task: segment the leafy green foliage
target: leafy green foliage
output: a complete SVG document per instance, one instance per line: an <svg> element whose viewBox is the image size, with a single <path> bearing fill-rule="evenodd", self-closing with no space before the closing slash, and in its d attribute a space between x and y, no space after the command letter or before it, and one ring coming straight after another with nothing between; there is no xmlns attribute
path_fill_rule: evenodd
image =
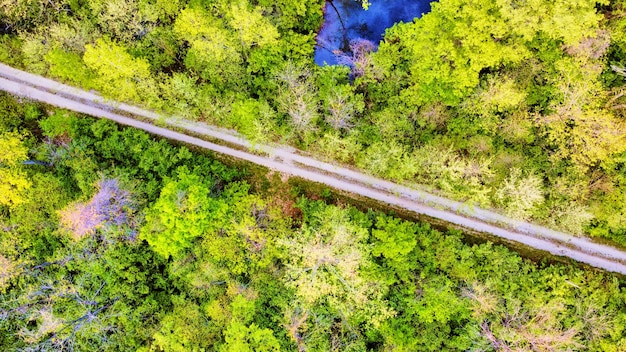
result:
<svg viewBox="0 0 626 352"><path fill-rule="evenodd" d="M577 233L586 232L625 242L621 207L610 205L623 198L623 185L613 167L624 151L626 99L623 70L626 63L624 1L572 1L444 0L432 3L431 12L411 22L390 27L376 52L374 43L354 40L350 53L338 58L350 66L318 67L312 64L316 33L322 24L323 1L214 0L210 1L89 0L69 3L14 1L0 7L0 60L101 92L104 96L135 103L191 119L199 119L236 130L254 141L291 143L332 161L347 163L381 177L409 183L422 183L458 200L497 208L502 212ZM169 153L162 146L151 146L153 153L122 161L127 172L141 176L141 186L151 200L156 199L163 176L184 163L186 156ZM84 153L84 131L76 132L82 135L66 147L59 148L65 137L56 136L49 157L76 171L77 187L86 190L98 179L92 175L104 161ZM532 187L533 205L519 203L511 194L512 169L539 176L544 187ZM125 138L112 137L103 158L129 149L114 145ZM158 164L155 176L145 170ZM131 167L139 162L142 172Z"/></svg>
<svg viewBox="0 0 626 352"><path fill-rule="evenodd" d="M263 16L260 8L248 9L244 0L240 2L232 4L230 14L230 24L238 33L244 51L251 49L253 47L260 47L276 45L279 34L276 28Z"/></svg>
<svg viewBox="0 0 626 352"><path fill-rule="evenodd" d="M227 205L210 197L210 189L200 177L191 173L185 168L179 168L177 172L177 180L165 184L158 199L146 216L147 227L142 230L141 237L149 242L155 252L165 257L174 256L191 246L194 240L208 233L212 233L221 226L219 220L222 220L227 209Z"/></svg>
<svg viewBox="0 0 626 352"><path fill-rule="evenodd" d="M5 206L14 207L25 202L24 195L25 191L32 186L20 164L28 158L28 148L23 144L21 136L15 133L7 132L0 135L0 150L4 151L0 159L0 206Z"/></svg>
<svg viewBox="0 0 626 352"><path fill-rule="evenodd" d="M379 216L376 220L375 227L372 231L372 235L375 240L372 250L373 256L385 258L383 267L386 271L385 276L394 282L397 280L405 282L409 280L411 271L415 269L416 263L410 259L410 254L414 249L417 244L416 234L419 229L413 224L407 222L403 222L397 219Z"/></svg>
<svg viewBox="0 0 626 352"><path fill-rule="evenodd" d="M460 233L443 233L427 226L376 213L304 199L286 216L287 201L277 194L257 195L237 172L183 147L175 147L137 131L59 111L43 118L33 110L29 119L38 119L43 136L38 137L10 118L6 123L34 137L21 141L11 152L30 155L29 148L52 161L51 166L31 168L24 176L33 184L24 194L24 203L0 211L0 329L8 333L0 335L1 349L184 351L191 350L246 351L318 350L373 351L393 350L414 351L517 349L571 350L618 351L626 347L623 284L618 278L562 264L533 263L504 248L487 243L473 246L462 242ZM61 211L69 205L89 202L112 209L110 226L98 226L74 240L61 226ZM514 172L503 192L508 202L536 185L530 174ZM132 216L120 216L119 205L132 197ZM140 239L131 235L138 221L142 225ZM623 165L619 162L611 166L619 173Z"/></svg>
<svg viewBox="0 0 626 352"><path fill-rule="evenodd" d="M249 99L250 100L241 101L234 103L231 107L231 119L233 124L239 132L254 142L258 141L260 142L267 141L277 127L273 120L275 113L269 105L265 102L257 100Z"/></svg>
<svg viewBox="0 0 626 352"><path fill-rule="evenodd" d="M171 312L161 319L159 331L154 334L151 349L158 351L177 351L200 350L217 338L215 332L204 324L204 315L199 306L192 303L185 303L183 298L176 298L174 308Z"/></svg>
<svg viewBox="0 0 626 352"><path fill-rule="evenodd" d="M531 211L544 200L541 188L541 180L537 177L533 175L522 177L520 169L513 169L508 179L504 183L502 188L498 189L494 198L503 205L509 215L514 217L523 219L529 217Z"/></svg>
<svg viewBox="0 0 626 352"><path fill-rule="evenodd" d="M618 278L561 264L533 263L493 244L467 245L458 233L445 233L389 216L302 199L296 209L278 195L260 196L241 179L242 173L183 147L176 147L136 130L59 111L45 111L0 95L1 169L10 189L0 191L5 203L0 209L0 328L1 350L219 350L223 351L330 350L352 351L557 350L621 351L626 349L623 282ZM626 172L624 150L624 2L561 1L443 0L433 4L431 14L389 30L377 53L360 53L358 73L343 67L313 67L314 34L321 24L322 1L91 1L69 3L18 1L0 6L0 26L11 29L0 37L0 60L102 92L107 97L136 102L184 116L222 124L258 141L286 140L393 180L424 183L458 199L487 206L496 205L508 215L542 221L573 232L585 232L626 242ZM93 200L99 179L117 179L133 197L133 216L114 226L99 226L74 240L62 226L62 209ZM29 157L47 165L22 165ZM141 226L141 237L133 237L135 226Z"/></svg>
<svg viewBox="0 0 626 352"><path fill-rule="evenodd" d="M95 77L94 73L78 54L68 52L58 49L54 49L45 54L45 59L50 67L50 75L65 80L72 82L75 82L86 87L94 86L93 81Z"/></svg>
<svg viewBox="0 0 626 352"><path fill-rule="evenodd" d="M481 70L503 64L519 62L527 56L527 52L520 46L512 43L503 18L499 17L496 5L491 1L483 1L479 4L455 0L432 3L432 12L425 15L416 23L396 26L386 37L386 43L400 41L412 64L410 68L411 77L415 84L414 89L407 91L406 98L414 101L419 104L439 100L447 104L456 104L479 84L479 74ZM386 46L382 44L379 55L384 56L386 52Z"/></svg>
<svg viewBox="0 0 626 352"><path fill-rule="evenodd" d="M496 245L463 245L458 234L447 234L388 216L301 200L296 211L279 196L260 197L241 178L242 173L201 155L134 130L60 111L50 112L0 95L0 314L1 349L148 350L434 350L575 350L620 351L626 349L623 285L618 279L566 266L530 263ZM332 160L356 165L376 175L398 181L422 183L456 199L485 206L496 206L504 213L577 233L585 232L626 243L625 79L626 53L624 1L574 1L440 0L423 18L389 29L377 52L359 51L349 58L354 67L314 67L311 59L322 18L323 1L100 1L19 1L0 4L0 61L100 91L103 95L234 128L252 140L292 142ZM88 203L100 179L118 179L136 201L132 223L98 226L73 241L60 224L64 208ZM140 240L133 242L135 225L142 227ZM46 165L22 165L29 157Z"/></svg>
<svg viewBox="0 0 626 352"><path fill-rule="evenodd" d="M371 256L364 242L368 233L363 225L349 218L347 212L331 207L325 208L317 204L311 204L312 209L307 212L311 218L305 225L302 232L295 239L282 242L288 254L287 267L287 285L294 288L301 304L305 307L312 307L326 302L333 309L350 320L356 319L363 321L367 319L370 324L377 326L380 322L393 314L382 299L385 288L381 283L367 278L361 271L371 265Z"/></svg>
<svg viewBox="0 0 626 352"><path fill-rule="evenodd" d="M153 84L150 75L150 66L148 62L140 58L134 58L126 51L124 47L115 43L110 40L101 38L97 40L95 45L86 45L83 60L87 66L98 73L97 85L99 89L117 98L124 99L139 100L139 87L148 88Z"/></svg>
<svg viewBox="0 0 626 352"><path fill-rule="evenodd" d="M245 351L256 352L263 352L280 351L280 345L269 329L261 329L253 324L247 327L241 323L233 322L225 332L225 343L220 350L227 352Z"/></svg>

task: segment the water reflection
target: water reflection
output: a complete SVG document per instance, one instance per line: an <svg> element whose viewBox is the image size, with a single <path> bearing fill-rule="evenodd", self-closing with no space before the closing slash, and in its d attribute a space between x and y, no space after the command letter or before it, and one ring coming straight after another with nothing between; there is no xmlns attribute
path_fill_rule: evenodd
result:
<svg viewBox="0 0 626 352"><path fill-rule="evenodd" d="M331 65L339 63L336 54L341 52L350 53L350 42L359 39L367 39L376 45L381 40L386 29L398 22L411 22L416 17L420 17L422 13L430 12L430 1L426 0L370 0L371 4L368 10L363 10L360 1L350 0L335 0L326 2L325 9L324 23L318 35L314 61L319 65L326 63Z"/></svg>

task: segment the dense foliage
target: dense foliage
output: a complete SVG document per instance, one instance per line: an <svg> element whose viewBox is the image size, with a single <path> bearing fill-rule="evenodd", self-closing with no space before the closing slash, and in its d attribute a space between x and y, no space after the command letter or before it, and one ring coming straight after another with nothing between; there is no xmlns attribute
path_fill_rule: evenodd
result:
<svg viewBox="0 0 626 352"><path fill-rule="evenodd" d="M564 350L623 351L626 347L626 295L618 278L565 265L534 264L501 246L462 244L460 233L443 233L429 227L372 211L365 213L348 206L325 204L283 189L288 185L261 182L223 165L207 156L157 140L143 132L66 112L18 102L0 94L0 140L13 150L2 158L3 202L0 206L0 349L7 351L73 350L78 351L343 351Z"/></svg>
<svg viewBox="0 0 626 352"><path fill-rule="evenodd" d="M423 184L456 199L499 209L510 216L537 221L574 233L589 233L626 244L626 129L625 125L626 7L624 0L526 1L488 0L443 0L432 3L432 11L411 23L399 24L390 29L375 53L372 43L355 40L347 51L338 54L344 66L320 67L313 65L314 37L322 22L323 1L182 0L46 1L17 0L2 3L0 13L0 61L99 91L112 98L144 104L158 110L233 128L254 140L287 142L334 161L355 165L376 175L403 182ZM21 182L17 173L11 182Z"/></svg>

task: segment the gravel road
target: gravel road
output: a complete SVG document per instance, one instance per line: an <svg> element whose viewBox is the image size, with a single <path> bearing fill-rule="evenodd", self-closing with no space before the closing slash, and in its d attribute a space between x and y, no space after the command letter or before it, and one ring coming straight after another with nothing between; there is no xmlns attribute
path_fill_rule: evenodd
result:
<svg viewBox="0 0 626 352"><path fill-rule="evenodd" d="M177 118L167 117L133 106L105 99L98 95L0 64L0 89L19 96L93 116L110 119L119 123L141 129L150 133L204 148L267 167L280 172L323 184L336 189L381 201L419 214L423 214L464 228L489 234L559 256L567 257L598 268L626 275L626 253L616 248L594 242L590 239L571 235L526 222L509 218L490 210L473 207L420 190L373 177L345 167L324 162L302 154L290 147L255 144L243 138L235 132L200 123ZM182 129L207 139L194 137L152 124L148 121ZM129 117L136 116L141 120Z"/></svg>

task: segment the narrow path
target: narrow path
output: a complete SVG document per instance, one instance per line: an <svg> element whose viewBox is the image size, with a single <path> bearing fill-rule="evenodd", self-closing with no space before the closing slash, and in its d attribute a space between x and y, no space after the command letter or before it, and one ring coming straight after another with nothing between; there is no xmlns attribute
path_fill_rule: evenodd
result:
<svg viewBox="0 0 626 352"><path fill-rule="evenodd" d="M363 174L357 171L317 160L297 153L294 149L287 147L253 144L232 131L218 128L202 123L173 118L166 118L155 113L122 103L107 100L97 95L0 64L0 89L19 96L93 116L110 119L119 123L141 129L150 133L204 148L267 167L274 170L326 185L333 188L373 199L420 214L435 218L468 229L489 234L559 256L567 257L606 270L626 274L626 252L606 245L596 243L587 238L574 236L529 223L509 218L489 210L468 206L462 203ZM217 142L212 142L160 127L144 121L157 122L188 131ZM142 121L128 116L139 116Z"/></svg>

